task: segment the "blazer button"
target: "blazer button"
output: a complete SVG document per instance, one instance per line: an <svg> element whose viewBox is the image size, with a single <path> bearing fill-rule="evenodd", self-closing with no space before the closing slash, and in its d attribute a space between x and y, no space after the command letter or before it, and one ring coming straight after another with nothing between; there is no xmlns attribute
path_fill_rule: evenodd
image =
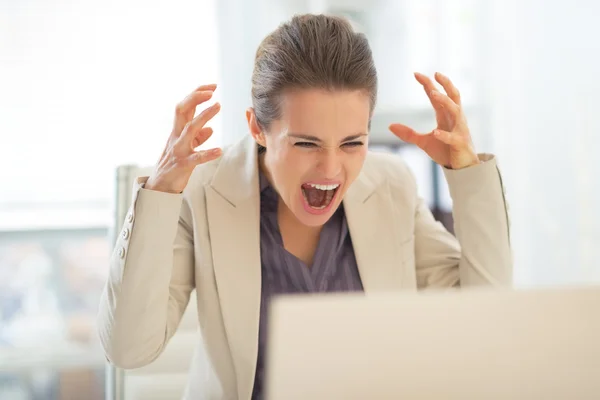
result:
<svg viewBox="0 0 600 400"><path fill-rule="evenodd" d="M127 240L129 237L130 232L128 228L125 228L121 233L121 237L125 240Z"/></svg>
<svg viewBox="0 0 600 400"><path fill-rule="evenodd" d="M125 256L125 251L124 247L120 247L118 250L118 254L119 258L123 259Z"/></svg>

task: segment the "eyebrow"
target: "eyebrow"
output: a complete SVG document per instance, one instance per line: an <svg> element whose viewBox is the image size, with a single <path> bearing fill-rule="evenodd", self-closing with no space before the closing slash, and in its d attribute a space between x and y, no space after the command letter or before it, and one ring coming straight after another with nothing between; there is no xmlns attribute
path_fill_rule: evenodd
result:
<svg viewBox="0 0 600 400"><path fill-rule="evenodd" d="M302 134L298 133L288 133L288 137L306 140L316 142L322 142L322 139L319 138L311 135ZM352 135L348 136L341 140L341 142L345 142L355 140L362 137L368 135L365 133L359 133Z"/></svg>

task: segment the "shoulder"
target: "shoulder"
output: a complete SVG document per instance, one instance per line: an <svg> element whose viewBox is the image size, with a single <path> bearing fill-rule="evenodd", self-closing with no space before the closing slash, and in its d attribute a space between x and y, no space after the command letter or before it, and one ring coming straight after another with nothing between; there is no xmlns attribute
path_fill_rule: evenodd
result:
<svg viewBox="0 0 600 400"><path fill-rule="evenodd" d="M393 154L382 152L369 151L363 167L362 173L370 180L379 184L384 184L395 190L400 190L406 192L414 192L416 195L416 181L412 172L400 156Z"/></svg>

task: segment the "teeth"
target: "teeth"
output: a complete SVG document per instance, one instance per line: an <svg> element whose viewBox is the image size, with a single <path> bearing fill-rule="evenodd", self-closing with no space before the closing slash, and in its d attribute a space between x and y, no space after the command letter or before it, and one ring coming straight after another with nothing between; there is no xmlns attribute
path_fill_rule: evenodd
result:
<svg viewBox="0 0 600 400"><path fill-rule="evenodd" d="M321 190L333 190L339 187L339 184L324 185L316 184L309 184L309 186Z"/></svg>

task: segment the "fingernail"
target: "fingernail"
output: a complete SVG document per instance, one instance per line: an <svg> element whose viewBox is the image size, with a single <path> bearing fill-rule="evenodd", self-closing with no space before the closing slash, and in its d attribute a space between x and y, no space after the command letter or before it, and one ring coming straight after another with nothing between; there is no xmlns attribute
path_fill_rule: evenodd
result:
<svg viewBox="0 0 600 400"><path fill-rule="evenodd" d="M212 149L208 151L210 155L219 155L221 153L221 149L217 148L213 149Z"/></svg>
<svg viewBox="0 0 600 400"><path fill-rule="evenodd" d="M432 90L431 93L432 96L438 96L439 94L440 93L434 90Z"/></svg>

